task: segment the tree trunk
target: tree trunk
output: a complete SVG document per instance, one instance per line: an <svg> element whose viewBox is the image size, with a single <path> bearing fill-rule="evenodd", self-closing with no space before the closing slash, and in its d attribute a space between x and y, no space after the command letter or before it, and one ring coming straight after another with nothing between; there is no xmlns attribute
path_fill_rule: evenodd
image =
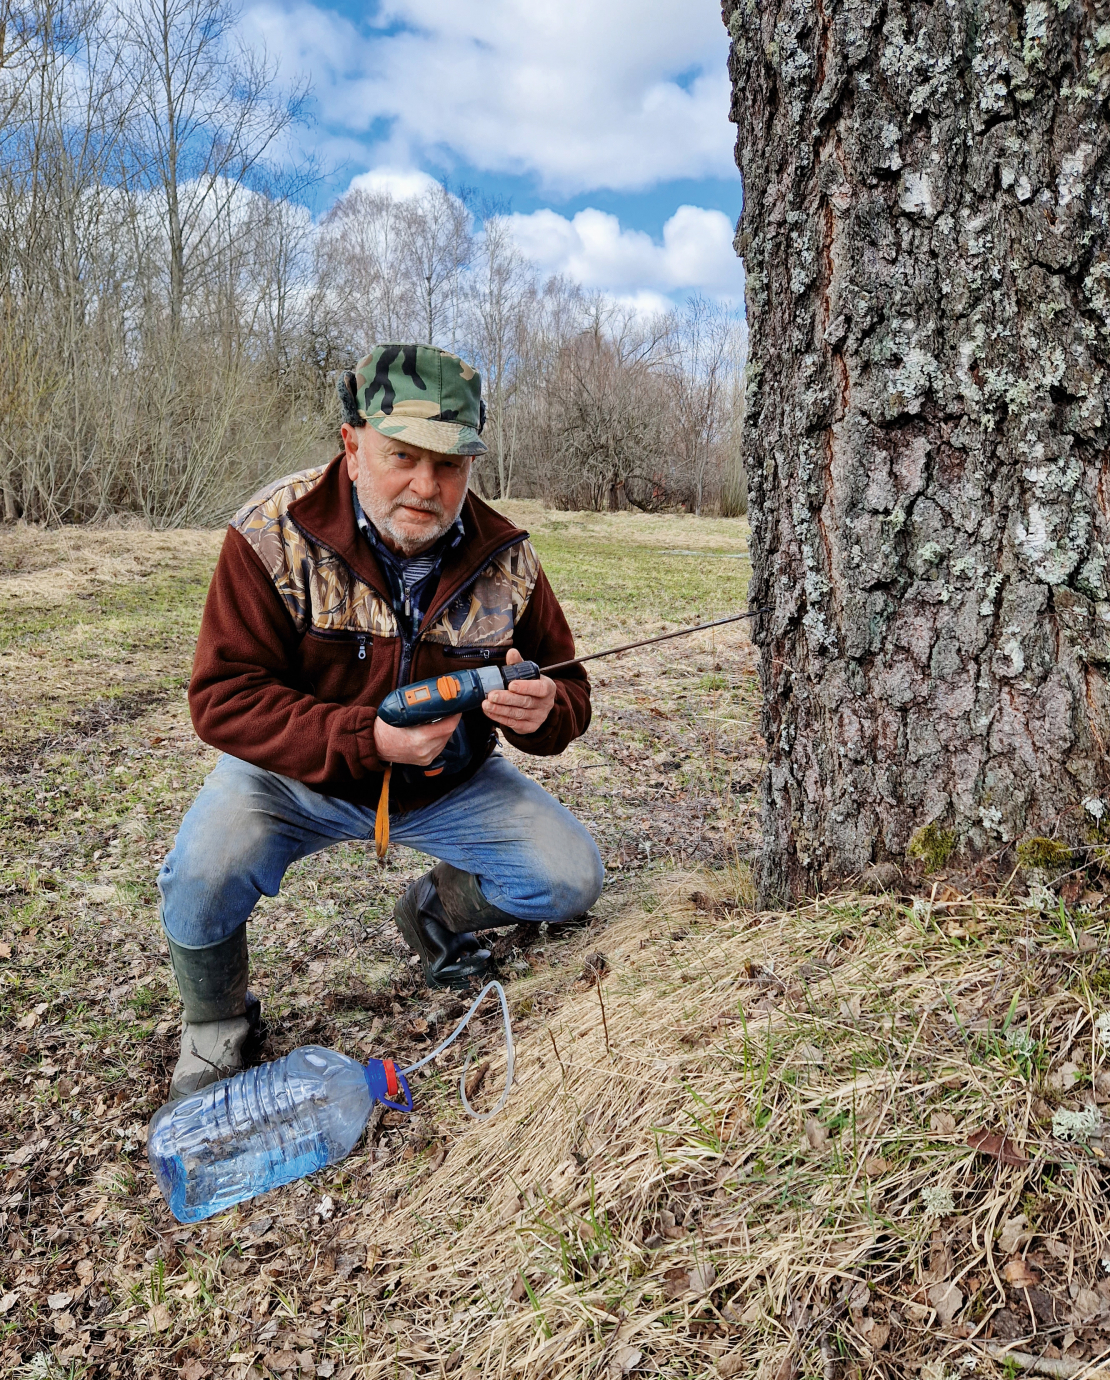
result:
<svg viewBox="0 0 1110 1380"><path fill-rule="evenodd" d="M1110 7L1067 1L939 0L914 5L853 0L725 0L739 163L746 197L737 246L746 261L751 356L744 439L751 484L753 606L773 610L757 622L768 748L761 889L765 901L812 892L883 861L955 868L980 881L1026 835L1089 842L1110 790L1106 744L1110 743L1110 520L1106 368L1110 335L1110 141L1104 102L1110 92Z"/></svg>

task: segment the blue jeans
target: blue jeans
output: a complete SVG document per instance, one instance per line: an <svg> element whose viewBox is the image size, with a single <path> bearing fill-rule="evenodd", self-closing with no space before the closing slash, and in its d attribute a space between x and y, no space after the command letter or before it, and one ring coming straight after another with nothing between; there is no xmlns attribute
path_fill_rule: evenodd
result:
<svg viewBox="0 0 1110 1380"><path fill-rule="evenodd" d="M262 894L276 896L287 868L295 861L343 840L373 841L375 811L318 792L294 780L224 754L206 781L184 820L158 878L162 921L170 938L184 948L202 948L222 942L245 922ZM600 894L605 874L598 850L586 828L552 796L499 755L492 756L470 780L425 808L390 817L391 842L408 846L474 874L487 901L522 922L564 921L588 910Z"/></svg>

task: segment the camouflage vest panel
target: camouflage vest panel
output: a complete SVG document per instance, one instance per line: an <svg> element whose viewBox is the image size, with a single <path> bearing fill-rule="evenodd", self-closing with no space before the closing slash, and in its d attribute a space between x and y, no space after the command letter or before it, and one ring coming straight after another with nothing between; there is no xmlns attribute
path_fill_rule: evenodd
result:
<svg viewBox="0 0 1110 1380"><path fill-rule="evenodd" d="M230 523L255 551L301 635L312 629L327 633L367 633L374 637L398 637L400 630L391 605L332 552L307 538L288 516L288 507L314 487L328 467L321 466L276 481L251 498ZM531 543L524 540L493 556L472 582L420 633L423 642L459 647L497 647L511 645L514 627L528 607L540 565Z"/></svg>

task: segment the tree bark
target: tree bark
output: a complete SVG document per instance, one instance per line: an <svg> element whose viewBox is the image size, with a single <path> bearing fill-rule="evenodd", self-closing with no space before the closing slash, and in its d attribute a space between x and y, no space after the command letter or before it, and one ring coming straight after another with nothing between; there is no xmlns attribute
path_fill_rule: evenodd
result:
<svg viewBox="0 0 1110 1380"><path fill-rule="evenodd" d="M823 888L908 852L965 869L1032 834L1089 841L1108 795L1110 604L1107 372L1110 334L1110 141L1105 102L1110 92L1110 4L1061 0L938 0L915 4L859 0L725 0L739 163L746 199L736 246L746 261L751 360L744 439L750 482L754 606L773 610L757 621L769 766L764 780L761 891L766 902Z"/></svg>

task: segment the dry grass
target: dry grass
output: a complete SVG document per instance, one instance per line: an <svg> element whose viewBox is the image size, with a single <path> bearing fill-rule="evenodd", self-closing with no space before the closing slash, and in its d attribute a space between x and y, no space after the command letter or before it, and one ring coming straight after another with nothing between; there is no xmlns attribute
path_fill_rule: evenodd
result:
<svg viewBox="0 0 1110 1380"><path fill-rule="evenodd" d="M140 1183L153 1248L145 1271L119 1270L115 1286L132 1306L110 1319L137 1375L194 1355L228 1377L289 1373L304 1364L346 1377L425 1375L576 1377L638 1373L751 1376L1007 1373L1006 1356L1055 1362L1057 1375L1095 1375L1110 1345L1102 1144L1068 1145L1050 1135L1054 1108L1103 1101L1102 1047L1093 1028L1108 978L1104 951L1012 905L905 906L896 899L837 897L792 914L756 914L738 903L736 879L673 875L656 879L656 894L579 937L556 970L540 949L510 991L521 1030L516 1086L506 1115L485 1125L465 1121L451 1081L464 1053L417 1084L418 1123L391 1118L338 1170L198 1227L182 1229ZM493 1018L476 1038L493 1098L502 1066ZM118 1189L107 1197L118 1217L135 1211ZM104 1183L87 1193L92 1212L103 1202Z"/></svg>

